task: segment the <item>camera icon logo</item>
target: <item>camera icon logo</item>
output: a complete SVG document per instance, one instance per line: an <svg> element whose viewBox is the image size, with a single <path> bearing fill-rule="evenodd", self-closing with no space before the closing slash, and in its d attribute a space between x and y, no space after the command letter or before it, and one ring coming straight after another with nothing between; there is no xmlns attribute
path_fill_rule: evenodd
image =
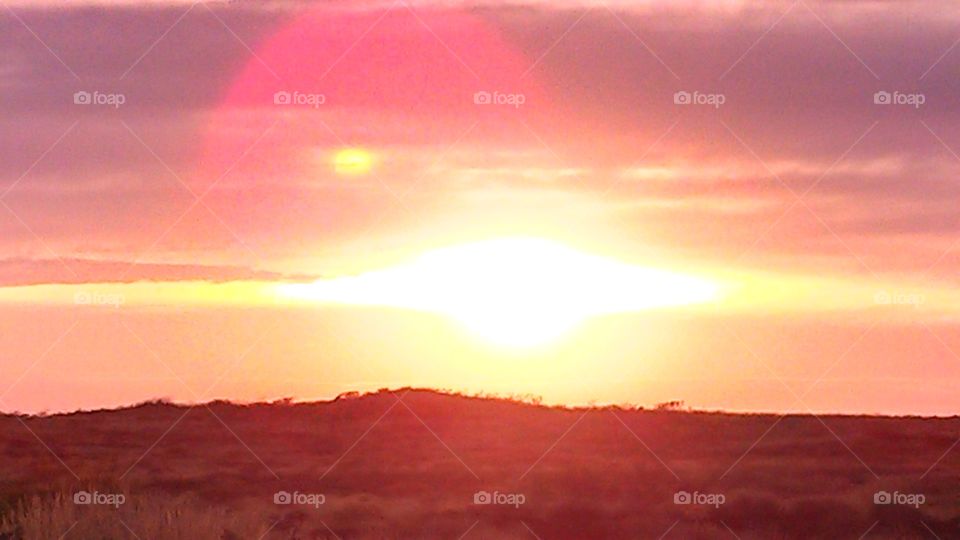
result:
<svg viewBox="0 0 960 540"><path fill-rule="evenodd" d="M677 91L673 96L674 103L678 105L688 105L692 103L692 97L690 93L685 91Z"/></svg>
<svg viewBox="0 0 960 540"><path fill-rule="evenodd" d="M273 99L275 105L290 105L292 101L291 93L286 91L279 91L274 94Z"/></svg>
<svg viewBox="0 0 960 540"><path fill-rule="evenodd" d="M892 504L892 497L890 493L885 491L879 491L874 494L874 504L881 505L887 505Z"/></svg>
<svg viewBox="0 0 960 540"><path fill-rule="evenodd" d="M275 493L273 499L275 504L280 505L287 505L292 504L292 497L290 493L285 491L280 491Z"/></svg>
<svg viewBox="0 0 960 540"><path fill-rule="evenodd" d="M89 492L83 491L79 491L74 494L73 499L74 504L79 505L88 505L92 504L93 500L92 496Z"/></svg>
<svg viewBox="0 0 960 540"><path fill-rule="evenodd" d="M873 94L873 98L874 104L881 105L888 105L892 103L892 97L891 93L884 91L879 91Z"/></svg>
<svg viewBox="0 0 960 540"><path fill-rule="evenodd" d="M485 491L479 491L474 494L473 498L474 504L483 505L488 505L492 503L492 497L490 493Z"/></svg>
<svg viewBox="0 0 960 540"><path fill-rule="evenodd" d="M692 503L692 497L690 493L685 491L679 491L674 494L674 504L681 505L688 505Z"/></svg>
<svg viewBox="0 0 960 540"><path fill-rule="evenodd" d="M492 93L485 91L479 91L474 94L473 98L475 105L488 105L492 103Z"/></svg>
<svg viewBox="0 0 960 540"><path fill-rule="evenodd" d="M74 104L81 105L90 105L92 102L92 94L88 92L84 91L79 91L73 94L73 100Z"/></svg>

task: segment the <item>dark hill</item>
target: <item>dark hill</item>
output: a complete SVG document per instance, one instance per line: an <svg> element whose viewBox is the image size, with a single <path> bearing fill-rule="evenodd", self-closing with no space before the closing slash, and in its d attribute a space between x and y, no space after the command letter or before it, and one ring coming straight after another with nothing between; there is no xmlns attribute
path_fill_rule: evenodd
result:
<svg viewBox="0 0 960 540"><path fill-rule="evenodd" d="M0 510L9 517L2 529L12 538L57 538L73 525L68 538L110 538L133 531L141 538L303 538L610 538L772 538L933 538L958 538L960 450L948 452L960 436L960 420L886 417L743 415L613 408L565 409L501 399L467 397L426 390L402 389L315 403L236 404L217 402L192 407L156 402L121 409L42 417L0 416ZM72 497L78 491L124 495L120 506L74 505ZM489 492L494 504L474 504L476 493ZM896 504L874 504L875 495L885 491ZM277 494L289 493L295 504L274 504ZM674 504L686 491L696 504Z"/></svg>

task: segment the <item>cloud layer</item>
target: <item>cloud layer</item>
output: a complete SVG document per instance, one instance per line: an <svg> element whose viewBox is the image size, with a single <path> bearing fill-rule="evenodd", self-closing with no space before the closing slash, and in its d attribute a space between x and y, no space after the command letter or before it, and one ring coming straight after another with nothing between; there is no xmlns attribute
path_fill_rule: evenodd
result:
<svg viewBox="0 0 960 540"><path fill-rule="evenodd" d="M952 200L960 194L958 110L960 53L955 47L957 10L948 4L860 2L757 3L719 2L698 8L545 3L393 6L328 4L118 5L51 10L41 5L16 5L0 22L0 250L23 259L98 258L288 268L303 253L333 252L350 242L428 228L448 214L508 206L531 191L570 202L564 212L604 214L626 230L643 231L644 241L682 254L763 265L821 265L835 271L934 272L948 277L960 262L947 251L959 227ZM367 147L379 160L372 176L345 180L334 173L329 161L344 146ZM323 94L324 106L309 110L278 107L270 100L276 91ZM525 95L521 107L479 107L472 98L479 91ZM75 92L124 96L120 107L74 104ZM721 107L675 104L676 92L724 96ZM923 96L923 106L874 104L875 92Z"/></svg>

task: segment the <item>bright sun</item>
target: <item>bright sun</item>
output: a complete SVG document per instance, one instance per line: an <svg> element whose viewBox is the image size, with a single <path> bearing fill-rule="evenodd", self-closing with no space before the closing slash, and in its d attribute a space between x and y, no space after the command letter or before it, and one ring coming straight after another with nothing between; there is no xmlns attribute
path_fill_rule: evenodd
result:
<svg viewBox="0 0 960 540"><path fill-rule="evenodd" d="M407 263L354 276L323 280L312 283L281 286L281 294L307 300L354 305L398 307L444 314L458 321L475 333L495 344L520 347L538 345L555 339L588 318L593 316L704 302L716 297L719 288L712 282L667 271L630 265L616 260L584 253L548 240L523 237L496 239L430 251Z"/></svg>

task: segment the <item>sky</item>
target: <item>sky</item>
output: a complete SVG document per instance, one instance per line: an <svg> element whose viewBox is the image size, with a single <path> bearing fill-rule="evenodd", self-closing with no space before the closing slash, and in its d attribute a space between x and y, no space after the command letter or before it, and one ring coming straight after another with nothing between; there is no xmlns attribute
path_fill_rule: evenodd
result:
<svg viewBox="0 0 960 540"><path fill-rule="evenodd" d="M678 399L697 409L947 415L960 408L959 176L960 168L960 7L951 2L817 1L614 2L460 1L335 2L17 1L0 9L0 410L35 412L118 406L161 397L179 401L331 398L341 392L411 385L506 395L539 395L548 403L656 403Z"/></svg>

